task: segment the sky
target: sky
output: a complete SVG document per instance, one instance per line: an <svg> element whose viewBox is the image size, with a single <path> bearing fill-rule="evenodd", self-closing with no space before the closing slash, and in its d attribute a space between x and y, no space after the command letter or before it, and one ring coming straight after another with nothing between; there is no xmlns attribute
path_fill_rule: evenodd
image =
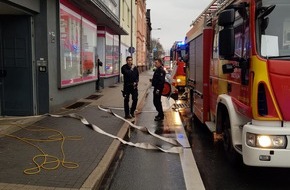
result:
<svg viewBox="0 0 290 190"><path fill-rule="evenodd" d="M175 41L184 41L186 33L190 30L190 25L202 12L213 0L146 0L146 9L150 9L152 31L151 32L151 37L155 39L159 39L160 44L161 44L167 53ZM161 30L156 30L157 28L161 28Z"/></svg>

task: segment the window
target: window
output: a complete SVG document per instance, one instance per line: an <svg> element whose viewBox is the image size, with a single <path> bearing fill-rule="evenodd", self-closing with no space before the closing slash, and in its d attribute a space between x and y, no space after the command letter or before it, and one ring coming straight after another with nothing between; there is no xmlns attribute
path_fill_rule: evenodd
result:
<svg viewBox="0 0 290 190"><path fill-rule="evenodd" d="M98 79L97 78L97 73L95 69L95 59L96 37L96 25L91 22L72 10L61 4L60 7L60 87L65 87Z"/></svg>
<svg viewBox="0 0 290 190"><path fill-rule="evenodd" d="M88 76L94 76L96 75L95 68L95 57L96 37L96 25L95 25L86 19L84 17L82 20L82 75L84 79L85 80L91 78Z"/></svg>
<svg viewBox="0 0 290 190"><path fill-rule="evenodd" d="M103 77L107 77L119 75L120 58L119 45L119 35L115 35L110 32L110 30L105 27L101 26L98 26L98 53L102 60L104 60L103 62L103 66L101 69L101 76Z"/></svg>
<svg viewBox="0 0 290 190"><path fill-rule="evenodd" d="M259 0L256 4L256 28L257 50L262 56L267 57L286 57L286 58L290 56L290 18L289 14L290 8L290 4L289 0Z"/></svg>
<svg viewBox="0 0 290 190"><path fill-rule="evenodd" d="M219 57L218 44L218 40L219 34L218 36L220 28L218 24L215 25L214 36L213 45L213 49L212 54L213 52L212 57L214 59L218 59Z"/></svg>
<svg viewBox="0 0 290 190"><path fill-rule="evenodd" d="M241 58L245 58L245 59L249 58L250 51L250 47L249 24L249 18L243 18L239 13L239 11L236 11L234 27L235 37L235 56ZM247 10L247 16L248 14L248 8Z"/></svg>

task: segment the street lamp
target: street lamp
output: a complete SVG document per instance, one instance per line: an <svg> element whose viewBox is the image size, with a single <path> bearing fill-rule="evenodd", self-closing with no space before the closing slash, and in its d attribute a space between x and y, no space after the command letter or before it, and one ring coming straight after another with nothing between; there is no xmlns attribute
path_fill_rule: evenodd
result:
<svg viewBox="0 0 290 190"><path fill-rule="evenodd" d="M131 48L130 52L130 56L132 57L134 52L133 49L133 0L131 0L131 16L130 14L131 18L131 24L130 39L131 37L130 42L130 46L131 44L130 48Z"/></svg>
<svg viewBox="0 0 290 190"><path fill-rule="evenodd" d="M150 32L151 47L150 46L151 52L150 50L151 54L151 60L152 62L152 57L154 59L158 57L158 49L157 45L159 42L160 38L158 38L154 40L155 44L151 43L153 42L151 36L151 31L161 30L161 27L157 27L159 28L152 28Z"/></svg>
<svg viewBox="0 0 290 190"><path fill-rule="evenodd" d="M158 58L158 43L161 43L159 42L160 38L157 38L155 41L155 45L153 49L153 57L154 59Z"/></svg>
<svg viewBox="0 0 290 190"><path fill-rule="evenodd" d="M155 46L153 50L157 48L157 42L159 42L159 40L160 38L157 38L157 40L155 41ZM158 27L158 28L152 28L151 30L161 30L161 27ZM151 44L152 44L152 39L151 39ZM151 49L152 52L152 49ZM152 36L150 35L150 36ZM150 38L151 38L151 37Z"/></svg>

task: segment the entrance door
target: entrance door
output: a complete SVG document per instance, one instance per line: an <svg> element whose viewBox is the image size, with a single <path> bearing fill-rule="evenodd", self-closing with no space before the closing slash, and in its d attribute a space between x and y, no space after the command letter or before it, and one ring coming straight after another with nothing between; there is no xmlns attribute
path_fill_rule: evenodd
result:
<svg viewBox="0 0 290 190"><path fill-rule="evenodd" d="M2 16L1 14L0 19L0 77L1 115L19 116L24 115L33 115L33 105L32 60L31 55L32 51L31 44L31 31L30 16L21 15L19 16Z"/></svg>

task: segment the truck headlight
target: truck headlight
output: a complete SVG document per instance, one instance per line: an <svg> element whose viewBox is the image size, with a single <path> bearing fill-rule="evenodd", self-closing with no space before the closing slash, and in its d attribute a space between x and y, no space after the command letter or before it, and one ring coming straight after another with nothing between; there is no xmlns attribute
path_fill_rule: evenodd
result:
<svg viewBox="0 0 290 190"><path fill-rule="evenodd" d="M180 83L181 81L182 80L178 78L177 81L177 83Z"/></svg>
<svg viewBox="0 0 290 190"><path fill-rule="evenodd" d="M286 136L274 135L259 135L251 133L247 133L246 136L246 144L252 147L269 148L282 149L286 148L287 144L287 140Z"/></svg>

